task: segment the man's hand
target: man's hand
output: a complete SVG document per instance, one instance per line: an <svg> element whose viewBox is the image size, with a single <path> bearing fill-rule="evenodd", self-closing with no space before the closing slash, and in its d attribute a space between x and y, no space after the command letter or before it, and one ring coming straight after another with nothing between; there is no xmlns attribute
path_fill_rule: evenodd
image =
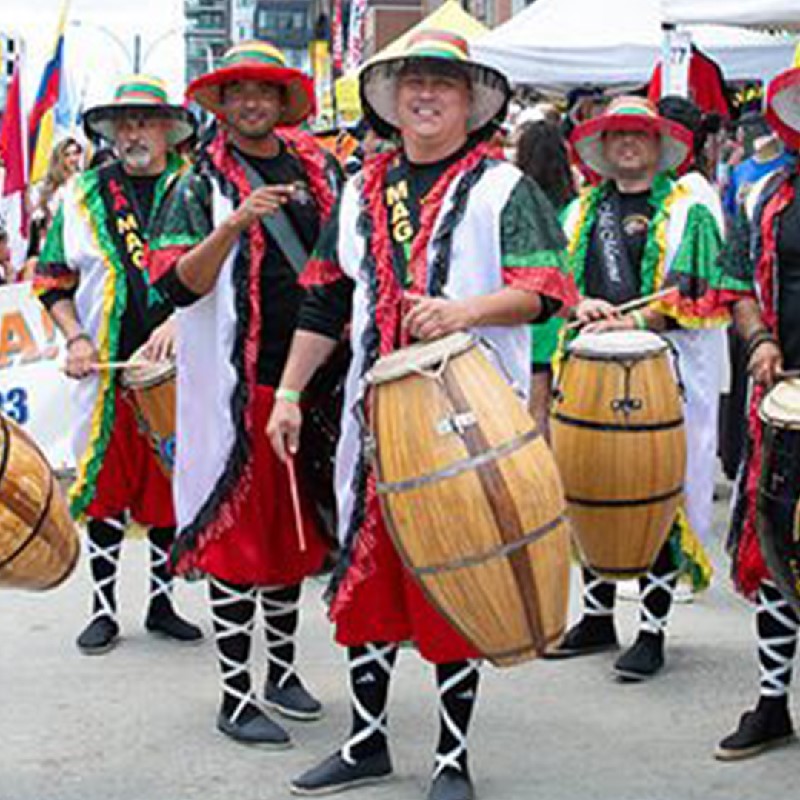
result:
<svg viewBox="0 0 800 800"><path fill-rule="evenodd" d="M615 306L605 300L592 298L588 298L581 301L575 309L575 315L578 322L582 325L587 325L593 322L599 322L603 320L613 320L620 321L622 318Z"/></svg>
<svg viewBox="0 0 800 800"><path fill-rule="evenodd" d="M411 305L403 320L403 325L413 339L424 341L440 338L454 332L466 330L475 324L473 317L469 310L468 301L460 301L428 297L409 293L405 293L404 300Z"/></svg>
<svg viewBox="0 0 800 800"><path fill-rule="evenodd" d="M606 319L588 324L582 328L582 332L591 333L603 333L612 331L631 330L637 330L633 317L629 316L624 316L613 319Z"/></svg>
<svg viewBox="0 0 800 800"><path fill-rule="evenodd" d="M773 341L763 341L752 353L748 366L748 370L756 382L763 385L768 389L775 383L777 375L782 369L782 356L779 348Z"/></svg>
<svg viewBox="0 0 800 800"><path fill-rule="evenodd" d="M170 361L174 360L176 353L176 323L173 315L161 325L153 331L142 352L145 359L154 362Z"/></svg>
<svg viewBox="0 0 800 800"><path fill-rule="evenodd" d="M285 400L276 399L267 427L266 432L279 459L284 463L299 451L300 434L302 423L302 412L299 403Z"/></svg>
<svg viewBox="0 0 800 800"><path fill-rule="evenodd" d="M244 231L254 222L266 215L272 215L283 205L290 200L295 190L293 185L276 185L260 187L254 190L235 211L230 218L232 225L240 232Z"/></svg>
<svg viewBox="0 0 800 800"><path fill-rule="evenodd" d="M65 369L67 376L74 379L84 379L95 372L94 366L98 359L98 354L93 342L87 337L81 336L72 340L67 347Z"/></svg>

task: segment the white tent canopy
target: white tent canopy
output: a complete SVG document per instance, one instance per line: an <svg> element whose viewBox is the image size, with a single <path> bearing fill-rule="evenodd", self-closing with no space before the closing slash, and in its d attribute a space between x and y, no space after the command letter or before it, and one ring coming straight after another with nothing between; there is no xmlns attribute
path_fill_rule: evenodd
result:
<svg viewBox="0 0 800 800"><path fill-rule="evenodd" d="M472 44L472 51L480 59L504 71L514 83L561 90L578 85L624 86L639 85L647 81L662 53L663 39L660 0L539 0L509 21ZM698 47L719 63L728 79L768 79L791 65L795 42L791 37L778 37L730 27L703 26L691 29L693 38Z"/></svg>
<svg viewBox="0 0 800 800"><path fill-rule="evenodd" d="M733 25L800 29L800 2L796 0L661 0L663 17L666 21L676 23L707 23Z"/></svg>

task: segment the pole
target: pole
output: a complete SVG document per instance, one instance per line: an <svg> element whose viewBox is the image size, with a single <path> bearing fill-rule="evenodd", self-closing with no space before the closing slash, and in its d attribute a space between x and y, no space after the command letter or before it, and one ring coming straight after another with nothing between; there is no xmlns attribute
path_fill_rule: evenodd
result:
<svg viewBox="0 0 800 800"><path fill-rule="evenodd" d="M141 35L137 33L134 36L134 47L133 66L135 74L141 72Z"/></svg>

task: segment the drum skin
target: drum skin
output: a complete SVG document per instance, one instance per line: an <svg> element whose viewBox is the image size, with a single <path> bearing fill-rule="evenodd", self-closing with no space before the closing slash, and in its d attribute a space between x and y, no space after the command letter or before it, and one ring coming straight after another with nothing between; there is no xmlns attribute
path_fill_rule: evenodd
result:
<svg viewBox="0 0 800 800"><path fill-rule="evenodd" d="M414 372L372 386L370 406L380 501L389 529L400 555L430 601L476 649L498 666L508 666L537 657L561 639L565 626L569 592L569 535L561 483L551 454L523 403L489 361L483 350L473 342L467 349L450 357L437 379Z"/></svg>
<svg viewBox="0 0 800 800"><path fill-rule="evenodd" d="M762 446L762 470L759 482L756 510L756 529L762 554L776 585L795 610L800 613L800 508L800 429L780 428L777 423L765 422Z"/></svg>
<svg viewBox="0 0 800 800"><path fill-rule="evenodd" d="M39 590L51 589L63 582L73 571L79 555L79 539L65 499L45 458L37 446L21 428L4 416L0 416L0 587Z"/></svg>
<svg viewBox="0 0 800 800"><path fill-rule="evenodd" d="M681 399L666 349L637 358L626 356L625 360L572 354L566 359L554 404L551 425L552 446L565 488L572 529L583 561L596 574L611 579L625 579L646 573L654 562L669 533L681 500L686 466L686 447Z"/></svg>

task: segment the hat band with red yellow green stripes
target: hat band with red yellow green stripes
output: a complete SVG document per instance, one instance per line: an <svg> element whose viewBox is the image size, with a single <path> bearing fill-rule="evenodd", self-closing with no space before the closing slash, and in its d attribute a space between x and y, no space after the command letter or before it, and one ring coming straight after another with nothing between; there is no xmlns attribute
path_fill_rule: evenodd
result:
<svg viewBox="0 0 800 800"><path fill-rule="evenodd" d="M122 82L115 91L114 100L118 102L134 101L139 102L146 101L155 104L168 104L168 96L165 85L161 81L143 76L135 76Z"/></svg>
<svg viewBox="0 0 800 800"><path fill-rule="evenodd" d="M283 53L276 47L266 42L248 41L230 48L225 54L222 60L222 67L229 67L249 63L272 67L285 68L286 62Z"/></svg>
<svg viewBox="0 0 800 800"><path fill-rule="evenodd" d="M434 58L458 61L467 61L469 57L469 49L467 41L463 37L444 31L430 30L420 32L410 38L407 48L402 56L408 58Z"/></svg>

